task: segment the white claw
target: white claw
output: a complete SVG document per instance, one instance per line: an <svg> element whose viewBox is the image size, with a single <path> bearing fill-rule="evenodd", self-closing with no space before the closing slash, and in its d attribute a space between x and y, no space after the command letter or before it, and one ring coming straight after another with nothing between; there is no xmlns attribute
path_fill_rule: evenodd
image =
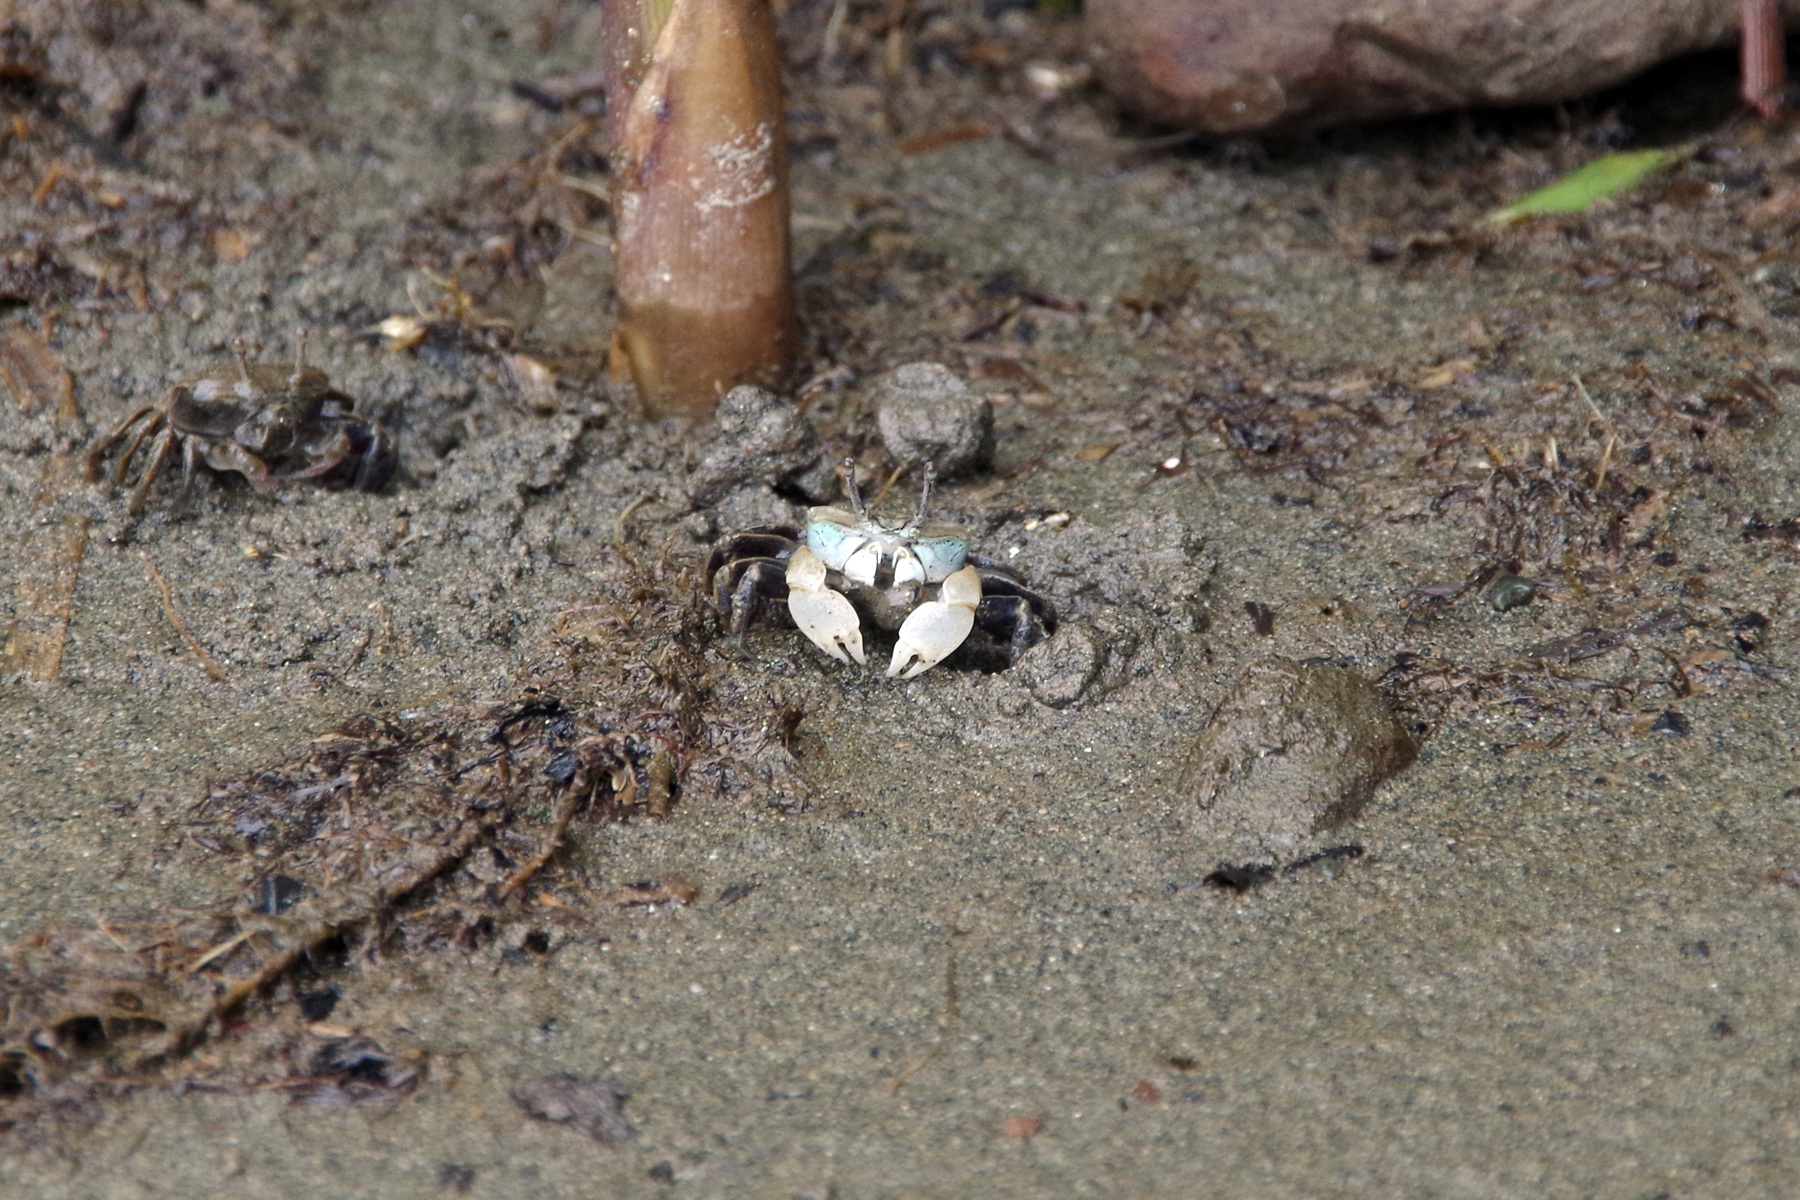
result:
<svg viewBox="0 0 1800 1200"><path fill-rule="evenodd" d="M858 617L848 598L826 586L827 572L824 564L808 547L802 546L790 558L786 572L789 610L796 626L818 647L841 662L864 664L865 659Z"/></svg>
<svg viewBox="0 0 1800 1200"><path fill-rule="evenodd" d="M920 605L903 621L887 675L911 679L938 663L960 646L970 633L981 596L979 572L972 566L957 570L942 582L938 599Z"/></svg>

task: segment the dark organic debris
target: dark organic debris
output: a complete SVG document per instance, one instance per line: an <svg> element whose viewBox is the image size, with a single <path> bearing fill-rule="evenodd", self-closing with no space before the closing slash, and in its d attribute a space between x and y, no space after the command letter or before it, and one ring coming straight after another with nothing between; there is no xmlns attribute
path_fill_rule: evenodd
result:
<svg viewBox="0 0 1800 1200"><path fill-rule="evenodd" d="M714 903L722 905L735 903L746 898L761 885L755 882L737 882L729 885L722 890Z"/></svg>
<svg viewBox="0 0 1800 1200"><path fill-rule="evenodd" d="M601 1144L615 1144L633 1139L638 1132L623 1114L623 1105L629 1095L614 1081L597 1077L585 1078L563 1073L524 1082L513 1088L511 1094L515 1103L529 1115L545 1121L571 1124Z"/></svg>
<svg viewBox="0 0 1800 1200"><path fill-rule="evenodd" d="M1251 620L1254 631L1259 637L1270 637L1274 635L1276 628L1276 612L1270 607L1257 601L1247 601L1244 605L1244 610Z"/></svg>
<svg viewBox="0 0 1800 1200"><path fill-rule="evenodd" d="M328 986L321 990L297 994L296 998L303 1019L311 1023L319 1023L328 1020L334 1011L340 996L339 990L334 986Z"/></svg>
<svg viewBox="0 0 1800 1200"><path fill-rule="evenodd" d="M1290 877L1310 867L1323 863L1332 862L1351 861L1363 857L1366 849L1360 844L1346 844L1326 848L1320 851L1307 855L1283 865L1280 870L1281 877Z"/></svg>
<svg viewBox="0 0 1800 1200"><path fill-rule="evenodd" d="M309 1059L306 1074L284 1084L294 1102L317 1106L358 1106L395 1099L414 1090L424 1075L423 1061L403 1061L366 1036L329 1039L314 1052Z"/></svg>
<svg viewBox="0 0 1800 1200"><path fill-rule="evenodd" d="M1685 714L1674 710L1667 710L1658 716L1650 726L1650 731L1663 733L1676 737L1687 737L1691 732L1691 721Z"/></svg>
<svg viewBox="0 0 1800 1200"><path fill-rule="evenodd" d="M712 634L692 591L679 580L665 586L632 564L623 581L569 610L515 700L444 707L425 717L371 714L314 739L298 756L210 786L187 811L183 841L225 857L252 853L260 882L212 911L177 918L102 916L89 928L44 931L15 944L0 962L0 1140L99 1118L108 1103L138 1087L278 1089L309 1105L360 1105L407 1095L423 1076L424 1060L364 1038L317 1039L356 973L379 973L400 954L438 951L540 961L568 936L595 938L594 917L524 883L554 871L574 822L668 815L677 799L696 792L802 807L805 796L775 714L761 694L716 693L702 656ZM620 889L611 900L624 907L691 904L699 890L676 875ZM278 1063L306 1063L298 1074L275 1075Z"/></svg>
<svg viewBox="0 0 1800 1200"><path fill-rule="evenodd" d="M1767 522L1758 516L1753 515L1746 520L1742 530L1742 536L1744 541L1756 541L1769 540L1791 545L1800 540L1800 518L1790 517L1774 523Z"/></svg>
<svg viewBox="0 0 1800 1200"><path fill-rule="evenodd" d="M1355 860L1365 855L1364 847L1355 843L1327 848L1280 865L1262 862L1233 863L1221 861L1215 870L1204 876L1198 886L1223 889L1242 894L1250 892L1276 880L1291 878L1307 868L1323 863ZM1187 890L1196 885L1173 885L1169 891Z"/></svg>
<svg viewBox="0 0 1800 1200"><path fill-rule="evenodd" d="M475 1168L461 1164L445 1164L439 1167L437 1175L438 1184L441 1190L457 1195L467 1194L471 1189L477 1176Z"/></svg>
<svg viewBox="0 0 1800 1200"><path fill-rule="evenodd" d="M1768 617L1760 612L1750 612L1733 617L1729 627L1734 631L1733 642L1739 652L1746 654L1754 653L1762 648L1771 623Z"/></svg>

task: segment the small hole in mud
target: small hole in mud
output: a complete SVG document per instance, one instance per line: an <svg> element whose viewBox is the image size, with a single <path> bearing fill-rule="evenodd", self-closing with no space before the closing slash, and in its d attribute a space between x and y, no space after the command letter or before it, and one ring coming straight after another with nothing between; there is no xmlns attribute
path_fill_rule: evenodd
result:
<svg viewBox="0 0 1800 1200"><path fill-rule="evenodd" d="M99 1017L92 1015L70 1018L56 1026L56 1037L62 1047L76 1054L96 1051L106 1043L105 1025Z"/></svg>
<svg viewBox="0 0 1800 1200"><path fill-rule="evenodd" d="M323 942L309 953L307 957L310 966L320 974L342 971L348 964L351 947L349 940L344 935L338 935Z"/></svg>
<svg viewBox="0 0 1800 1200"><path fill-rule="evenodd" d="M299 995L297 999L303 1018L307 1021L313 1023L323 1022L331 1016L340 997L337 987L328 987L320 991Z"/></svg>
<svg viewBox="0 0 1800 1200"><path fill-rule="evenodd" d="M21 1055L9 1055L0 1059L0 1100L8 1099L20 1096L30 1090L31 1085L24 1072L25 1058Z"/></svg>
<svg viewBox="0 0 1800 1200"><path fill-rule="evenodd" d="M166 1027L161 1021L145 1018L105 1018L95 1015L83 1015L66 1019L53 1028L59 1046L73 1057L92 1057L103 1053L111 1043L131 1038L153 1035L164 1031Z"/></svg>
<svg viewBox="0 0 1800 1200"><path fill-rule="evenodd" d="M492 940L497 928L492 918L484 916L469 924L462 932L459 939L464 949L472 951Z"/></svg>

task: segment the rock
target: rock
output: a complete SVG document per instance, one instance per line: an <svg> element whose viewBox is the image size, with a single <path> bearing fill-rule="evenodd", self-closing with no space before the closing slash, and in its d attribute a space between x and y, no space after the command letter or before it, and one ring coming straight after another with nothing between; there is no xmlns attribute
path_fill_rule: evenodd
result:
<svg viewBox="0 0 1800 1200"><path fill-rule="evenodd" d="M614 1080L596 1077L585 1078L563 1073L524 1081L512 1089L511 1095L516 1105L531 1116L544 1121L570 1124L601 1144L615 1144L635 1139L638 1131L623 1114L623 1105L630 1095Z"/></svg>
<svg viewBox="0 0 1800 1200"><path fill-rule="evenodd" d="M939 363L917 362L896 367L879 384L877 415L881 436L891 456L905 464L933 462L940 478L953 478L980 471L991 464L994 450L993 408L985 398L972 394L960 378Z"/></svg>
<svg viewBox="0 0 1800 1200"><path fill-rule="evenodd" d="M1138 632L1126 623L1115 620L1105 630L1088 622L1064 622L1054 635L1025 652L1012 669L1037 701L1052 708L1066 708L1085 700L1095 700L1124 686L1139 639Z"/></svg>
<svg viewBox="0 0 1800 1200"><path fill-rule="evenodd" d="M831 467L821 460L821 447L817 434L803 413L791 402L766 389L740 385L720 400L698 464L688 480L688 492L695 505L710 505L746 485L799 493L813 499L825 494L832 479Z"/></svg>
<svg viewBox="0 0 1800 1200"><path fill-rule="evenodd" d="M1375 685L1353 670L1325 664L1272 661L1251 666L1216 709L1191 751L1180 787L1184 821L1204 832L1232 834L1271 846L1287 845L1355 818L1378 786L1411 764L1418 749L1410 732Z"/></svg>
<svg viewBox="0 0 1800 1200"><path fill-rule="evenodd" d="M1025 652L1013 668L1034 698L1046 705L1057 708L1067 707L1080 699L1097 677L1105 657L1106 646L1089 627L1071 623L1063 626L1057 634Z"/></svg>
<svg viewBox="0 0 1800 1200"><path fill-rule="evenodd" d="M1738 6L1709 0L1555 0L1150 0L1091 0L1083 7L1089 33L1097 47L1101 77L1128 105L1151 119L1216 135L1237 136L1432 113L1467 107L1549 104L1592 93L1669 58L1734 42L1738 28ZM1790 6L1789 28L1800 19Z"/></svg>
<svg viewBox="0 0 1800 1200"><path fill-rule="evenodd" d="M1535 582L1515 575L1505 574L1494 580L1485 591L1485 596L1494 609L1503 613L1530 604L1537 594L1537 586Z"/></svg>

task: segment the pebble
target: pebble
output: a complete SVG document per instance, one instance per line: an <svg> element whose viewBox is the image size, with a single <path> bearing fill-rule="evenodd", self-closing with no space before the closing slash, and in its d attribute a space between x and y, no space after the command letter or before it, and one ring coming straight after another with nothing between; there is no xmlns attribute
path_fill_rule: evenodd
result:
<svg viewBox="0 0 1800 1200"><path fill-rule="evenodd" d="M712 505L740 488L751 486L797 493L816 499L827 493L832 481L831 467L822 461L820 440L808 419L792 402L766 389L740 385L721 398L700 453L700 460L688 480L688 491L695 505Z"/></svg>
<svg viewBox="0 0 1800 1200"><path fill-rule="evenodd" d="M1106 647L1093 630L1082 625L1070 623L1063 626L1056 635L1033 647L1021 656L1014 670L1036 700L1051 707L1062 708L1074 704L1085 694L1098 675L1105 658Z"/></svg>
<svg viewBox="0 0 1800 1200"><path fill-rule="evenodd" d="M939 476L948 479L978 473L992 464L995 441L992 406L985 398L971 393L965 383L942 364L917 361L897 367L879 382L877 398L877 421L884 444L892 456L903 464L934 462Z"/></svg>
<svg viewBox="0 0 1800 1200"><path fill-rule="evenodd" d="M1537 594L1537 586L1534 581L1516 575L1506 574L1494 580L1486 590L1486 598L1495 610L1504 612L1530 604Z"/></svg>
<svg viewBox="0 0 1800 1200"><path fill-rule="evenodd" d="M1037 702L1058 710L1101 698L1125 685L1139 641L1139 632L1129 621L1114 617L1104 628L1088 622L1064 622L1055 634L1022 654L1012 671Z"/></svg>

